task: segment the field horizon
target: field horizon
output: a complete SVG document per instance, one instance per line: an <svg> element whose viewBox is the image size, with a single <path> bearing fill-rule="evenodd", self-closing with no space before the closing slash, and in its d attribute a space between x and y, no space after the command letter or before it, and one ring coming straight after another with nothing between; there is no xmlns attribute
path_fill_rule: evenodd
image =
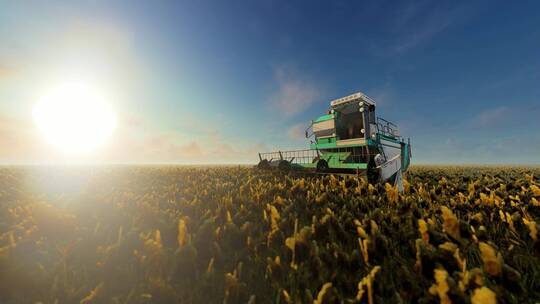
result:
<svg viewBox="0 0 540 304"><path fill-rule="evenodd" d="M205 167L218 166L216 167L238 166L247 167L256 166L258 162L249 162L211 163L186 163L164 162L144 162L122 163L83 163L76 162L72 163L6 163L0 164L0 167L88 167L92 166L101 167L112 166L110 167L119 166L139 166L143 167L156 166L177 166L196 167L198 166ZM534 168L540 167L540 163L413 163L410 168L417 167L521 167L525 168L529 167Z"/></svg>

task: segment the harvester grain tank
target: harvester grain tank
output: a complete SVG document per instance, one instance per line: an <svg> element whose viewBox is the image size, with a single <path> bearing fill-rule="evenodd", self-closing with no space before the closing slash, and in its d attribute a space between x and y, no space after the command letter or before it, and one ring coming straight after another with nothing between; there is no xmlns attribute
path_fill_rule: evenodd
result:
<svg viewBox="0 0 540 304"><path fill-rule="evenodd" d="M406 171L410 165L411 155L410 139L405 140L400 134L397 125L375 115L376 102L365 94L359 92L354 94L331 101L329 112L311 121L306 131L306 138L310 139L310 149L305 150L283 151L259 153L260 163L256 166L261 169L271 169L303 171L322 173L345 173L362 174L366 176L370 182L389 182L402 190L402 173Z"/></svg>

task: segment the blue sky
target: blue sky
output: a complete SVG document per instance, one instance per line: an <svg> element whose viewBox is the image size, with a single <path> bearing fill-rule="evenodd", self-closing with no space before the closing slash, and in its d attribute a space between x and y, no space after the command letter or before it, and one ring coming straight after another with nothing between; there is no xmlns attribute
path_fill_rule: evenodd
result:
<svg viewBox="0 0 540 304"><path fill-rule="evenodd" d="M72 78L83 79L108 92L120 122L109 146L92 157L107 162L169 162L190 163L255 162L257 151L308 147L302 134L310 119L326 111L330 100L358 91L365 92L378 102L378 115L396 123L413 142L413 161L419 163L540 163L540 3L533 1L513 5L508 1L428 1L408 2L386 1L244 1L114 1L39 1L1 2L0 17L0 163L40 162L59 156L45 146L36 135L31 119L32 106L46 88Z"/></svg>

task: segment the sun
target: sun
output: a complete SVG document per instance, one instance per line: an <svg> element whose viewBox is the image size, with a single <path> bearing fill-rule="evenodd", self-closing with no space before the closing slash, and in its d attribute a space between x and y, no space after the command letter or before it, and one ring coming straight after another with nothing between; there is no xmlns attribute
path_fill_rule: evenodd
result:
<svg viewBox="0 0 540 304"><path fill-rule="evenodd" d="M66 83L51 90L40 99L33 109L34 122L46 141L65 153L78 155L90 153L103 146L112 134L116 126L116 116L111 106L96 88L80 83Z"/></svg>

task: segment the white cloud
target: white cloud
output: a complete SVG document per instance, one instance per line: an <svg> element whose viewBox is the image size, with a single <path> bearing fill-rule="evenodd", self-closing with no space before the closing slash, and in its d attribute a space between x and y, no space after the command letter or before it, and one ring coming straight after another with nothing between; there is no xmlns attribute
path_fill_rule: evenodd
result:
<svg viewBox="0 0 540 304"><path fill-rule="evenodd" d="M394 90L388 83L383 86L378 88L376 88L372 89L368 95L376 102L377 106L386 106L392 103L391 102L391 101L394 97Z"/></svg>
<svg viewBox="0 0 540 304"><path fill-rule="evenodd" d="M534 106L524 106L526 107L515 106L519 103L514 103L513 107L505 106L496 106L482 110L476 114L470 119L466 121L459 127L469 129L488 129L493 131L496 130L517 130L527 128L538 128L539 126L537 118L539 114L539 108Z"/></svg>
<svg viewBox="0 0 540 304"><path fill-rule="evenodd" d="M126 126L117 134L115 142L108 147L107 152L104 158L106 162L121 163L163 163L198 164L210 163L214 164L219 163L255 163L257 158L257 152L264 152L267 148L260 143L250 143L240 140L233 146L216 130L209 130L204 132L200 137L194 138L177 133L167 133L157 130L150 131L143 136L134 137L139 134L138 132L139 126Z"/></svg>
<svg viewBox="0 0 540 304"><path fill-rule="evenodd" d="M293 125L287 129L287 134L290 139L295 140L301 140L299 139L305 140L305 131L307 127L307 125L302 123L298 123L298 124Z"/></svg>
<svg viewBox="0 0 540 304"><path fill-rule="evenodd" d="M41 146L35 133L32 125L24 121L4 116L0 116L0 161L7 162L27 162L35 158L44 156L44 153L41 153Z"/></svg>
<svg viewBox="0 0 540 304"><path fill-rule="evenodd" d="M280 112L289 117L298 114L309 107L313 104L319 101L318 99L321 93L320 88L312 81L307 80L305 75L301 75L288 67L281 66L275 69L275 77L278 84L278 91L275 95L271 97L271 102Z"/></svg>
<svg viewBox="0 0 540 304"><path fill-rule="evenodd" d="M471 122L471 125L477 127L490 127L492 126L506 124L505 120L505 116L508 117L513 114L510 109L504 106L501 106L485 110L479 113L475 116Z"/></svg>
<svg viewBox="0 0 540 304"><path fill-rule="evenodd" d="M445 140L441 140L430 138L417 139L412 143L413 153L413 164L431 163L446 164L538 164L538 151L540 151L540 138L536 137L525 139L521 138L503 137L472 138L456 137L450 137ZM519 146L519 152L515 149Z"/></svg>
<svg viewBox="0 0 540 304"><path fill-rule="evenodd" d="M376 54L390 56L401 54L427 43L441 33L465 19L470 13L471 8L466 5L457 5L449 8L440 6L439 4L431 4L425 1L421 1L408 4L400 9L396 10L396 15L388 19L392 21L389 25L389 33L393 37L381 45L372 45L373 50Z"/></svg>

